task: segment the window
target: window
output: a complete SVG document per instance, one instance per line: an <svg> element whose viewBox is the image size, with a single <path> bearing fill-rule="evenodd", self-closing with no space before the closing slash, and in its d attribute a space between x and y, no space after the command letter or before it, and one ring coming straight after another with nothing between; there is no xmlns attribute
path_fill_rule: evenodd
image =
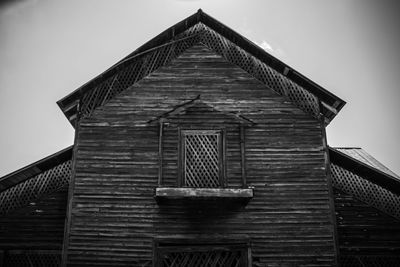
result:
<svg viewBox="0 0 400 267"><path fill-rule="evenodd" d="M208 103L203 102L198 96L192 100L176 105L169 110L148 121L149 125L158 124L158 185L155 189L155 198L159 204L168 199L195 199L200 201L217 198L227 200L239 200L247 201L253 197L253 189L248 188L246 180L245 139L245 128L253 126L255 123L235 112L220 111ZM230 158L230 163L226 160L228 153ZM237 171L240 166L241 172Z"/></svg>
<svg viewBox="0 0 400 267"><path fill-rule="evenodd" d="M192 267L201 267L205 266L216 267L242 267L249 266L249 249L248 244L243 243L241 244L208 243L203 244L189 243L181 244L183 243L170 243L168 244L156 244L156 254L155 252L156 260L155 267L168 267L172 266L177 267L191 266Z"/></svg>
<svg viewBox="0 0 400 267"><path fill-rule="evenodd" d="M181 133L180 165L181 169L181 186L187 187L204 188L216 188L224 186L224 145L224 135L222 130L182 130Z"/></svg>

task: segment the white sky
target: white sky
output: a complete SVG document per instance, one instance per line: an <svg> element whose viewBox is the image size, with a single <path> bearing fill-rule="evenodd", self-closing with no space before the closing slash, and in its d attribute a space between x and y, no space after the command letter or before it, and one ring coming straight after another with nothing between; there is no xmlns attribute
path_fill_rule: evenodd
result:
<svg viewBox="0 0 400 267"><path fill-rule="evenodd" d="M122 0L115 1L99 0L21 0L1 2L0 12L0 176L4 175L73 144L73 128L56 105L57 101L103 71L147 41L162 31L195 12L199 8L261 46L296 70L346 101L345 107L328 127L328 143L332 146L355 146L363 148L395 172L400 174L400 157L396 155L400 148L399 106L400 94L400 8L396 1L350 0L257 1L209 0L148 0L144 1Z"/></svg>

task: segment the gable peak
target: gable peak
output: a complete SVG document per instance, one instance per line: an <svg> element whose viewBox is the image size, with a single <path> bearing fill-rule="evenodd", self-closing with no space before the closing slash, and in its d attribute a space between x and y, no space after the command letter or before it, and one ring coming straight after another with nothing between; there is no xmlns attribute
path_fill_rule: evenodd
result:
<svg viewBox="0 0 400 267"><path fill-rule="evenodd" d="M130 79L130 84L121 85L119 78L126 69L135 69L134 64L147 64L146 56L154 60L152 53L156 53L163 49L169 52L161 55L175 56L199 41L208 43L217 52L236 64L241 62L245 65L250 65L245 62L257 62L257 66L253 66L246 71L252 72L257 70L254 74L260 75L260 79L277 79L276 76L288 81L290 88L276 88L277 92L286 96L290 100L315 118L319 118L321 114L325 119L326 124L332 120L343 106L345 102L333 94L313 82L268 53L257 45L199 9L197 12L169 28L152 39L118 62L113 66L98 76L57 102L59 106L73 125L77 118L78 110L78 103L80 103L81 112L84 117L90 116L93 110L150 73L165 63L164 58L155 65L153 61L137 73L130 73L125 75L131 77L136 75L135 79ZM280 85L280 82L272 81L271 83ZM94 100L98 103L84 103ZM117 88L108 88L113 85ZM232 51L236 53L233 56Z"/></svg>

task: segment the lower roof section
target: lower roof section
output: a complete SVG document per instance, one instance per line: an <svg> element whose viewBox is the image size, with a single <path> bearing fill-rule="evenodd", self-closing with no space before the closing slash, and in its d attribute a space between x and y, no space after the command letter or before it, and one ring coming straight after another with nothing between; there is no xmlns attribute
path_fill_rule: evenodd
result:
<svg viewBox="0 0 400 267"><path fill-rule="evenodd" d="M330 148L329 151L331 163L330 166L333 187L340 190L345 193L399 220L400 220L400 179L394 177L386 172L378 161L364 151L352 152L357 153L355 157L350 156L350 148L345 149L346 153L340 152L344 149L338 149ZM380 165L375 165L377 161Z"/></svg>
<svg viewBox="0 0 400 267"><path fill-rule="evenodd" d="M336 147L334 149L347 155L354 159L355 159L373 167L393 177L400 179L400 176L395 173L385 166L380 162L372 156L365 151L364 149L357 147Z"/></svg>
<svg viewBox="0 0 400 267"><path fill-rule="evenodd" d="M27 166L13 172L5 176L0 178L0 192L1 192L15 185L35 176L44 172L54 167L71 159L72 155L73 146L72 145L62 150L42 159Z"/></svg>
<svg viewBox="0 0 400 267"><path fill-rule="evenodd" d="M396 194L400 196L400 180L397 175L393 176L394 173L381 164L375 159L364 151L361 155L360 151L356 152L352 151L355 153L350 153L349 149L337 148L329 148L329 152L331 163L335 164L355 174ZM368 161L366 156L366 155L368 155ZM386 171L389 170L390 172Z"/></svg>

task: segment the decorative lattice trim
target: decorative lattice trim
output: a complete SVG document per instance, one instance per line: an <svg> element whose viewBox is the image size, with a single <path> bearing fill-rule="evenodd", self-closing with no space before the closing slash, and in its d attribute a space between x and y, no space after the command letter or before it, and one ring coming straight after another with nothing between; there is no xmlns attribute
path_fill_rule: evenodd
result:
<svg viewBox="0 0 400 267"><path fill-rule="evenodd" d="M182 252L173 252L165 253L162 257L162 266L167 267L182 267L186 266L197 267L209 266L214 267L223 267L227 266L232 267L240 267L242 260L242 255L241 251L231 251L215 250L213 251L204 251Z"/></svg>
<svg viewBox="0 0 400 267"><path fill-rule="evenodd" d="M198 23L174 38L178 41L163 45L144 54L127 60L118 72L101 83L94 88L83 95L82 102L81 113L83 117L89 117L97 107L101 106L116 95L156 70L160 67L167 64L180 55L188 48L200 42L223 57L228 61L240 67L267 86L288 99L304 111L312 115L313 117L318 118L320 112L318 98L283 75L273 69L235 44L202 23Z"/></svg>
<svg viewBox="0 0 400 267"><path fill-rule="evenodd" d="M170 267L182 267L184 266L199 267L207 266L212 267L223 267L228 266L237 267L248 266L247 258L248 254L248 247L244 245L226 244L192 244L172 244L170 245L157 247L157 257L156 266Z"/></svg>
<svg viewBox="0 0 400 267"><path fill-rule="evenodd" d="M238 66L275 91L279 94L288 98L292 102L304 111L312 115L313 117L318 118L320 112L318 98L303 88L276 71L235 44L225 38L210 28L200 23L203 27L202 31L201 42L211 49L215 51L222 56L228 61Z"/></svg>
<svg viewBox="0 0 400 267"><path fill-rule="evenodd" d="M37 251L33 250L31 251L6 251L3 261L3 267L14 267L16 266L21 267L56 267L60 266L61 260L61 251Z"/></svg>
<svg viewBox="0 0 400 267"><path fill-rule="evenodd" d="M400 266L400 256L396 255L392 256L387 256L381 255L377 256L369 255L341 255L340 260L341 266L346 267L363 267L367 266L374 267L383 267L381 266L390 267L396 267Z"/></svg>
<svg viewBox="0 0 400 267"><path fill-rule="evenodd" d="M160 67L166 65L173 59L177 57L190 47L199 42L198 27L195 25L174 38L179 41L169 43L142 55L126 61L132 61L130 64L125 62L125 66L115 74L98 85L83 96L81 111L83 117L89 117L97 107L101 106L116 95L156 70Z"/></svg>
<svg viewBox="0 0 400 267"><path fill-rule="evenodd" d="M333 186L341 190L346 193L354 196L360 200L400 220L400 196L397 195L388 190L365 179L335 164L331 163L331 167L333 182Z"/></svg>
<svg viewBox="0 0 400 267"><path fill-rule="evenodd" d="M71 172L71 159L58 165L53 168L43 172L0 193L0 214L4 214L27 205L34 200L58 190L69 183Z"/></svg>

